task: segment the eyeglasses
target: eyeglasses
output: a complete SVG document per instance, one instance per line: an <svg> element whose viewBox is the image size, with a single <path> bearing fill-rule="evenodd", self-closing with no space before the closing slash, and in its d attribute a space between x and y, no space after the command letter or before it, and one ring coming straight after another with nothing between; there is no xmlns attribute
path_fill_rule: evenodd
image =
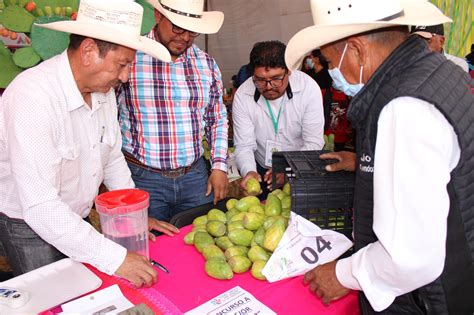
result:
<svg viewBox="0 0 474 315"><path fill-rule="evenodd" d="M197 32L193 32L182 28L174 24L170 22L172 26L172 31L176 34L180 35L186 32L188 32L189 36L192 37L196 37L200 35L201 34Z"/></svg>
<svg viewBox="0 0 474 315"><path fill-rule="evenodd" d="M281 78L274 78L269 80L263 79L255 79L257 78L253 77L254 86L255 84L256 88L262 89L266 88L269 83L272 88L279 88L283 85L283 81L285 77L287 74L287 72L285 72Z"/></svg>

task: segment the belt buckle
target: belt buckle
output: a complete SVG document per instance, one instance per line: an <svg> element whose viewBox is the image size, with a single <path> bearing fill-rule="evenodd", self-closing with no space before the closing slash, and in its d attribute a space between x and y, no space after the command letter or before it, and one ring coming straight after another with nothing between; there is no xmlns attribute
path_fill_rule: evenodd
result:
<svg viewBox="0 0 474 315"><path fill-rule="evenodd" d="M161 175L164 177L168 178L175 179L185 174L186 174L186 168L183 167L183 168L174 169L170 170L161 171Z"/></svg>

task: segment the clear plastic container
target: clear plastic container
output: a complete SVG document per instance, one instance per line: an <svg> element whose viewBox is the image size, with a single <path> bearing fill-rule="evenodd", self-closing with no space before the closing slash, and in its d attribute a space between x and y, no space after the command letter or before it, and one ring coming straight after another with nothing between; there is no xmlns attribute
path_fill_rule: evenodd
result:
<svg viewBox="0 0 474 315"><path fill-rule="evenodd" d="M143 190L133 189L126 189L107 192L97 196L95 201L96 209L99 214L102 231L105 237L127 248L127 250L138 253L149 258L148 237L148 216L149 194Z"/></svg>

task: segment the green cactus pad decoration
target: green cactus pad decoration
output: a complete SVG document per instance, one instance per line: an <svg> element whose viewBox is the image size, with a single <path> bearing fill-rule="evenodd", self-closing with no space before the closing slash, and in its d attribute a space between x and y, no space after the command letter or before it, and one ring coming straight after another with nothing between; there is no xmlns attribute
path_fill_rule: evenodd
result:
<svg viewBox="0 0 474 315"><path fill-rule="evenodd" d="M4 27L12 31L19 32L30 32L32 23L35 18L34 16L23 8L18 5L10 5L5 8L3 12L2 23Z"/></svg>
<svg viewBox="0 0 474 315"><path fill-rule="evenodd" d="M41 58L32 47L24 47L16 50L13 55L13 60L16 65L21 68L27 68L32 67L39 63L41 60Z"/></svg>
<svg viewBox="0 0 474 315"><path fill-rule="evenodd" d="M0 76L0 88L6 88L9 83L21 72L24 70L22 69L15 65L15 64L11 55L4 54L0 54L0 63L1 67Z"/></svg>
<svg viewBox="0 0 474 315"><path fill-rule="evenodd" d="M67 48L69 44L69 33L67 33L46 29L38 26L35 24L41 24L59 21L69 20L69 18L67 17L56 16L48 17L45 16L36 18L32 27L30 37L31 35L31 40L32 46L40 57L45 60L63 52Z"/></svg>

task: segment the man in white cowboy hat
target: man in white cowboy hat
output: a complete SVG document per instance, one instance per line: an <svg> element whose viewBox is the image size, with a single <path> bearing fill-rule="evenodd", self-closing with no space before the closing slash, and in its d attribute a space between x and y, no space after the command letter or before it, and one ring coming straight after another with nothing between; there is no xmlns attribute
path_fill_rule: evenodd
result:
<svg viewBox="0 0 474 315"><path fill-rule="evenodd" d="M134 60L136 49L143 50L165 61L170 61L170 55L162 45L141 37L140 32L143 8L131 0L81 0L76 21L65 21L40 25L49 29L72 33L69 47L62 53L19 75L8 87L3 95L0 118L0 237L15 276L24 273L68 256L75 260L88 263L108 274L115 274L129 280L137 286L150 285L157 280L157 273L146 257L134 253L106 238L82 218L87 218L102 181L111 190L134 187L130 172L121 152L121 135L118 123L114 89L119 83L127 81L130 62ZM171 235L179 230L165 222L150 220L150 226Z"/></svg>
<svg viewBox="0 0 474 315"><path fill-rule="evenodd" d="M214 59L193 44L194 39L201 33L208 34L216 33L221 27L224 17L222 12L203 12L204 0L147 0L154 8L156 27L146 36L164 45L171 54L172 62L168 64L139 51L131 68L129 82L120 89L118 98L119 108L119 118L122 128L124 154L131 170L133 179L138 187L149 192L151 196L150 215L161 220L168 220L176 214L184 210L224 198L227 192L227 116L225 107L222 100L222 83L220 71ZM211 148L211 173L208 179L206 166L202 157L203 153L202 140L204 134Z"/></svg>
<svg viewBox="0 0 474 315"><path fill-rule="evenodd" d="M472 314L474 310L472 295L474 291L474 168L474 103L470 89L473 83L465 72L441 55L430 53L426 42L418 37L409 35L408 25L432 25L451 21L434 6L425 0L311 0L311 6L315 25L302 30L289 41L286 54L287 64L293 68L300 64L301 58L314 48L319 47L329 63L330 73L336 85L347 94L353 96L348 116L356 131L356 154L347 152L327 154L325 158L336 158L340 161L327 170L347 169L356 171L356 186L354 194L354 231L355 253L350 257L319 266L307 273L304 279L311 291L326 303L345 295L351 289L360 291L361 310L364 315L379 312L386 314Z"/></svg>
<svg viewBox="0 0 474 315"><path fill-rule="evenodd" d="M463 59L453 55L447 54L444 50L445 37L444 34L444 24L439 24L437 25L428 26L422 25L412 26L411 30L412 34L415 34L425 39L428 43L430 50L434 52L442 53L449 60L450 60L459 66L468 73L469 69L467 62Z"/></svg>

